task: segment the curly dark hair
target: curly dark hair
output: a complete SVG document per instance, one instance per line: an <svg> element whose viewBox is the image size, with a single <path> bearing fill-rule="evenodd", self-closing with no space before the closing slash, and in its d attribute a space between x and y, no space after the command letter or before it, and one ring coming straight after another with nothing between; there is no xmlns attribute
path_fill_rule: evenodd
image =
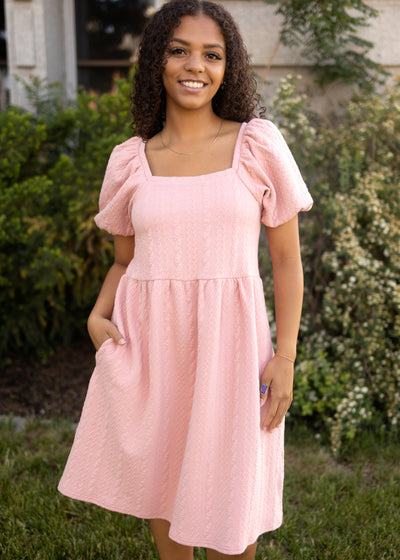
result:
<svg viewBox="0 0 400 560"><path fill-rule="evenodd" d="M221 30L226 45L226 63L224 83L213 98L213 110L219 117L239 122L247 122L256 116L259 98L256 92L256 82L251 72L249 58L238 28L231 15L222 6L206 0L172 0L162 6L155 14L145 30L139 46L139 55L133 84L132 103L133 126L136 134L147 141L162 129L165 112L166 95L162 80L162 75L166 60L165 54L175 29L179 26L182 17L203 14L214 20ZM261 107L260 116L264 113Z"/></svg>

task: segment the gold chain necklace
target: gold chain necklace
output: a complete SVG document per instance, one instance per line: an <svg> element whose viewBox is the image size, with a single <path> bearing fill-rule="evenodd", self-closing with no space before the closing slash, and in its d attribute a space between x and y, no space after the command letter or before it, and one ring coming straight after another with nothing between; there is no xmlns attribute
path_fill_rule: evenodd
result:
<svg viewBox="0 0 400 560"><path fill-rule="evenodd" d="M217 133L213 140L204 148L203 149L191 152L181 152L177 151L170 147L165 144L163 138L162 133L162 129L160 132L161 144L162 142L163 147L172 152L178 155L193 155L202 152L210 146L214 144L217 140L220 134L222 128L223 120L221 118L221 122Z"/></svg>

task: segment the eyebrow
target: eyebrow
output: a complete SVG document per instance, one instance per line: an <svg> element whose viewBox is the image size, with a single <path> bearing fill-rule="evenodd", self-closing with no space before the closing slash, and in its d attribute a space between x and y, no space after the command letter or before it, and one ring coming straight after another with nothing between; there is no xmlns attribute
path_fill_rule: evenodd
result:
<svg viewBox="0 0 400 560"><path fill-rule="evenodd" d="M204 44L203 47L206 48L218 48L222 50L223 51L225 50L223 46L217 43L213 43L215 44ZM174 41L177 42L186 46L190 46L190 43L184 40L175 37L170 41Z"/></svg>

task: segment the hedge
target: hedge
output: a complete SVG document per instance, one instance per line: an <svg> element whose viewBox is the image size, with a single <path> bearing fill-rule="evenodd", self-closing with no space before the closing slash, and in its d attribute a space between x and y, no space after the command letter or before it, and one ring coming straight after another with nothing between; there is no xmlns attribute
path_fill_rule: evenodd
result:
<svg viewBox="0 0 400 560"><path fill-rule="evenodd" d="M98 195L106 163L114 145L123 141L131 135L129 119L129 81L116 81L116 93L97 97L81 92L76 103L67 105L50 89L36 81L29 88L36 109L34 113L25 113L13 107L0 115L0 150L2 157L0 177L0 306L2 333L0 340L0 360L3 364L21 358L44 358L58 345L69 343L85 329L86 316L104 277L112 255L112 245L109 237L100 232L93 222L98 206Z"/></svg>

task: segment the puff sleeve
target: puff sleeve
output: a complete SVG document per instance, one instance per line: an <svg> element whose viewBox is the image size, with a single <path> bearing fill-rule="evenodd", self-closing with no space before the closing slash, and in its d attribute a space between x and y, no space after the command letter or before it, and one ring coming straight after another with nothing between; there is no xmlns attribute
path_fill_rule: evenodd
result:
<svg viewBox="0 0 400 560"><path fill-rule="evenodd" d="M127 236L134 235L134 228L131 218L131 207L133 202L136 189L141 178L138 150L139 138L134 137L119 145L114 148L110 156L106 170L100 194L99 203L99 212L94 219L98 227L105 230L113 235L118 235Z"/></svg>
<svg viewBox="0 0 400 560"><path fill-rule="evenodd" d="M297 165L290 150L278 128L270 120L254 119L247 124L242 145L238 173L244 183L261 205L261 220L267 227L276 227L292 219L298 212L309 210L314 202L303 180Z"/></svg>

